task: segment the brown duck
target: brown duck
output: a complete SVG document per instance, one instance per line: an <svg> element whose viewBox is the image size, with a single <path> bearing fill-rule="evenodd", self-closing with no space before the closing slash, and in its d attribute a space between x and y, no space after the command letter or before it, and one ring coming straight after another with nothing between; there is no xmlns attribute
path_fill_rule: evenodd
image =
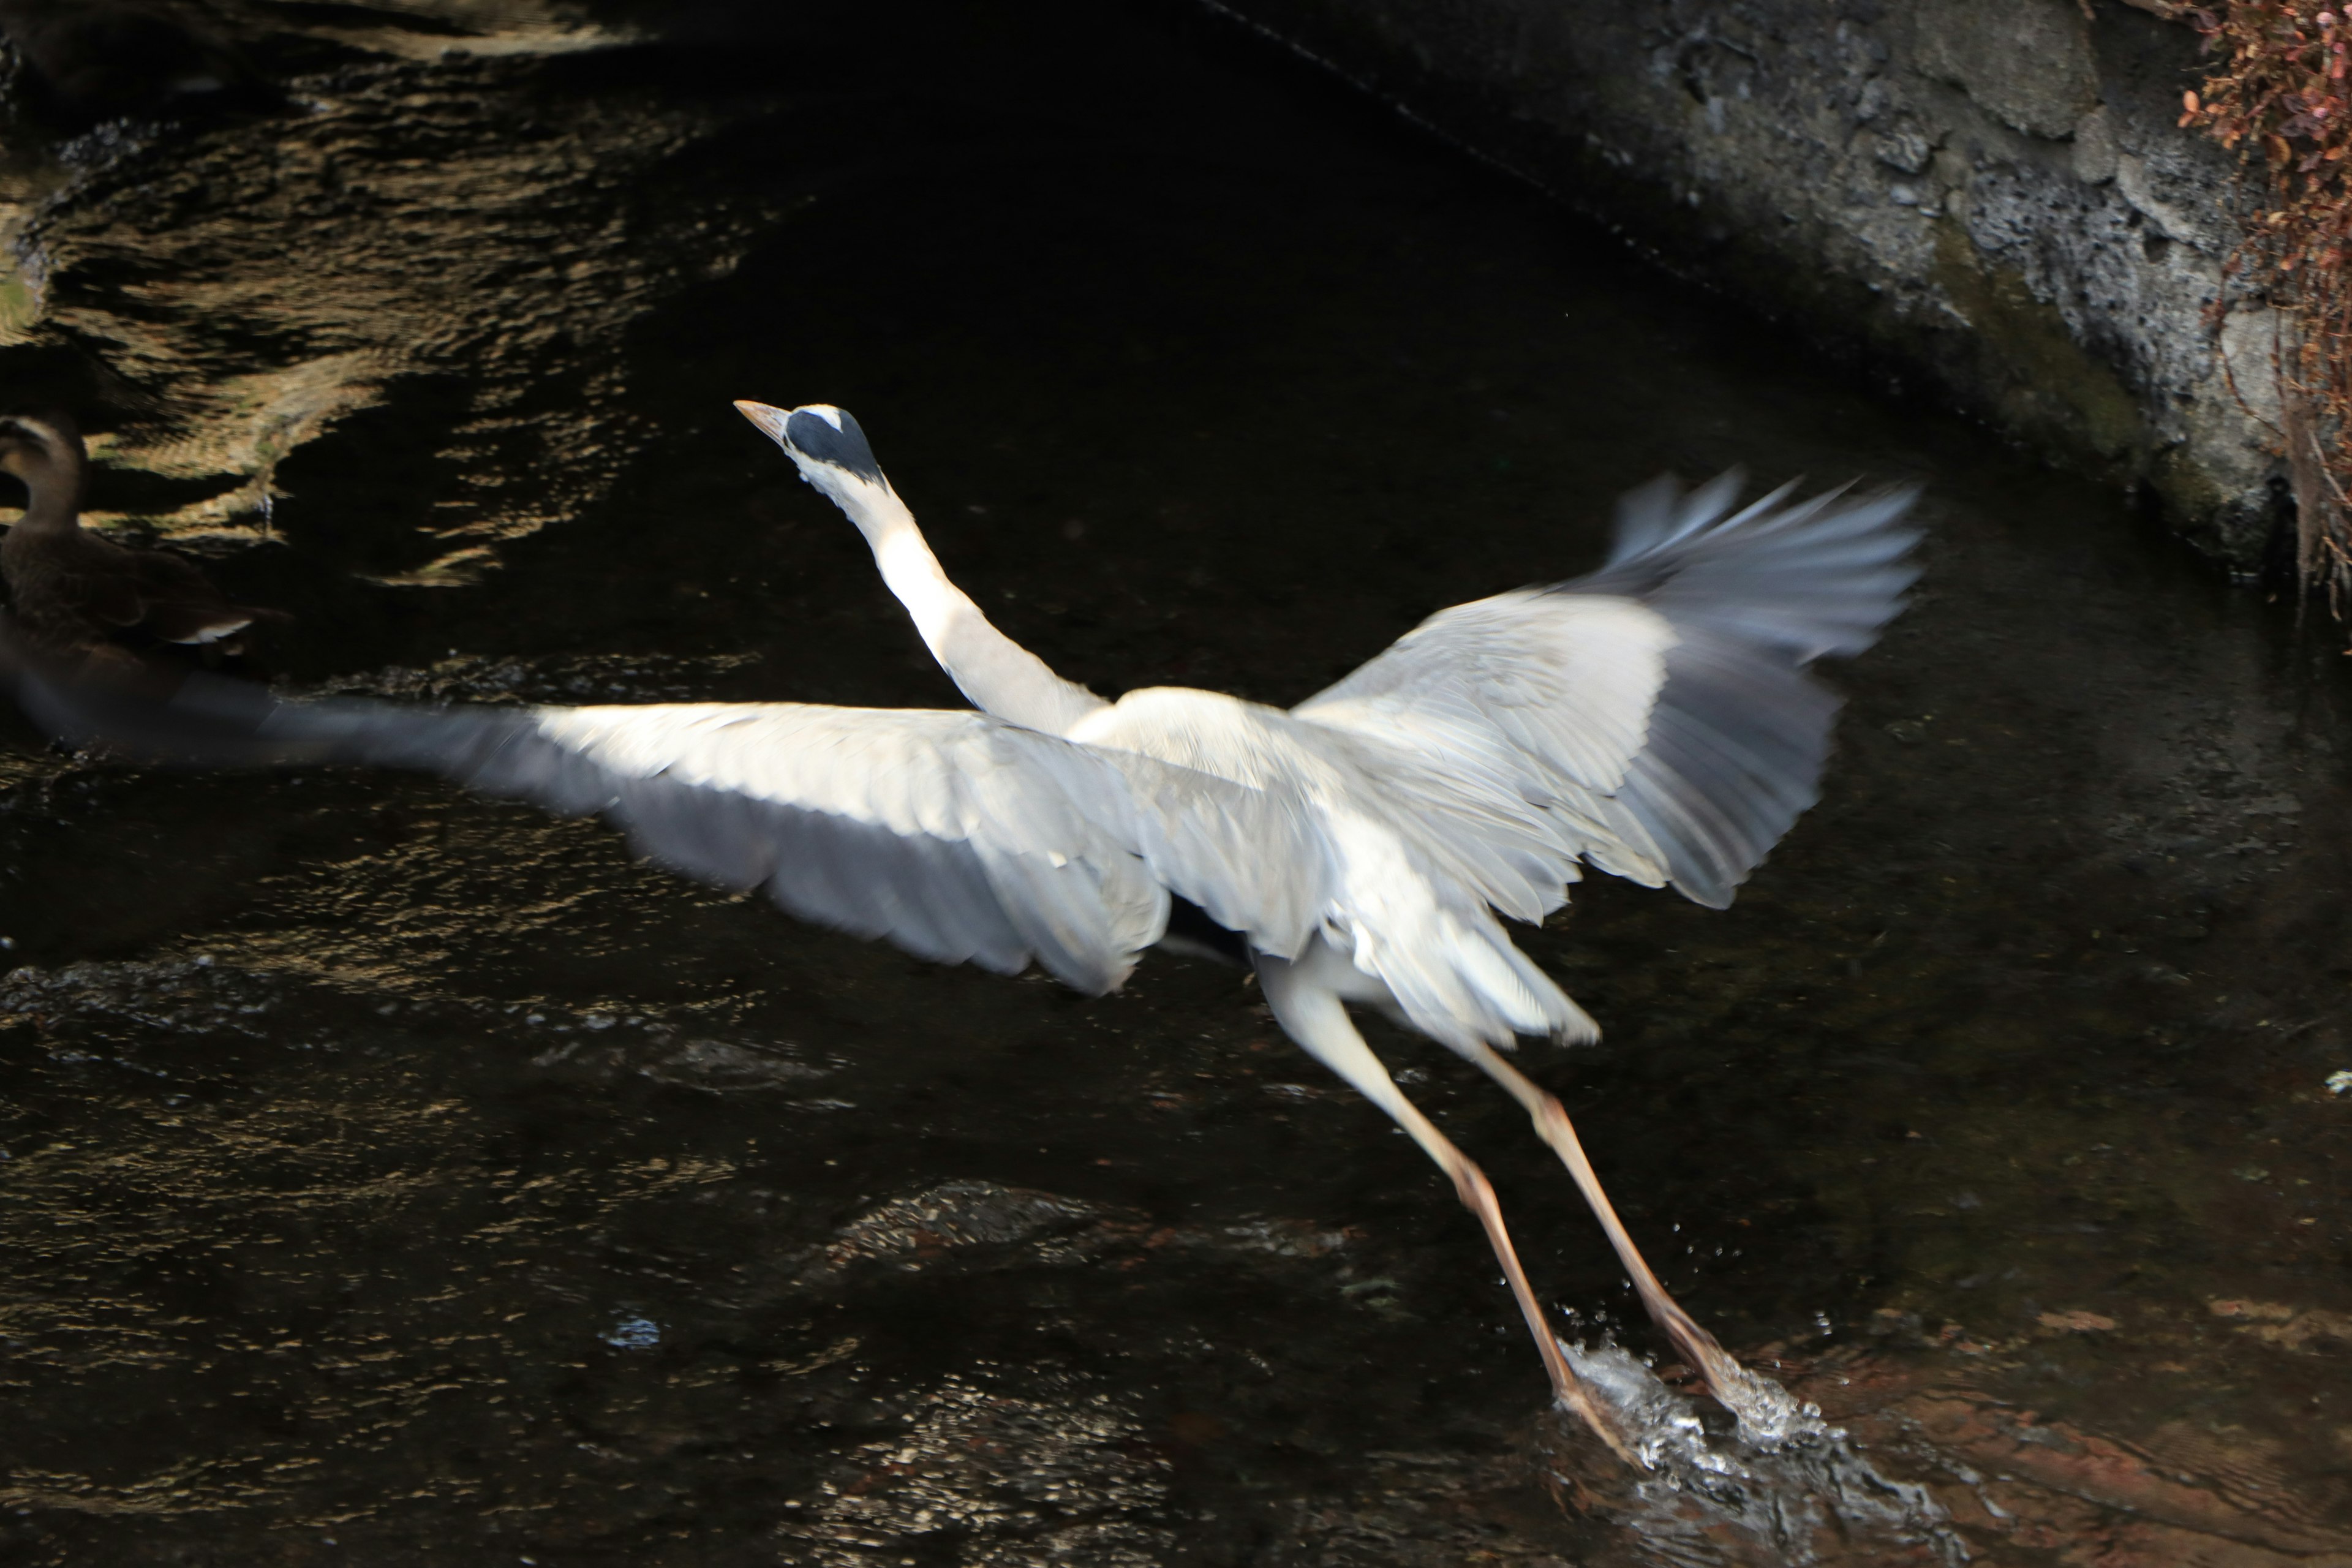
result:
<svg viewBox="0 0 2352 1568"><path fill-rule="evenodd" d="M282 612L233 604L191 563L170 552L128 549L85 529L79 521L88 467L86 447L73 420L60 413L0 416L0 468L24 482L29 495L26 509L0 542L0 577L5 577L11 599L10 638L19 652L68 664L128 661L163 643L231 655L242 653L242 637L257 623L287 620Z"/></svg>

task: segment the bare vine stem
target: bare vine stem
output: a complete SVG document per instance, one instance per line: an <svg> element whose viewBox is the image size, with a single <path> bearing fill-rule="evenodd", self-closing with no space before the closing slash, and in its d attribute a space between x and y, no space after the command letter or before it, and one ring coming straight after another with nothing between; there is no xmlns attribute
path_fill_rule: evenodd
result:
<svg viewBox="0 0 2352 1568"><path fill-rule="evenodd" d="M2352 472L2352 19L2334 7L2345 0L2230 0L2212 7L2133 0L2140 8L2188 21L2199 30L2213 64L2201 89L2184 93L2180 125L2199 127L2241 156L2234 200L2242 237L2223 263L2224 286L2208 310L2208 326L2217 336L2233 304L2255 299L2275 310L2273 360L2281 416L2276 429L2298 509L2297 572L2305 588L2323 587L2340 619L2352 584L2352 506L2345 495ZM2247 403L2225 353L2220 354L2231 394L2249 415L2268 425Z"/></svg>

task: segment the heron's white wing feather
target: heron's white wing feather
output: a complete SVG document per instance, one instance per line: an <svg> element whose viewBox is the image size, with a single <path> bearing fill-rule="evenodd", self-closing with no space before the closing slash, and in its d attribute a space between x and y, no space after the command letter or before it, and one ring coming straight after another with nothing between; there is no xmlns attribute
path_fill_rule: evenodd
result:
<svg viewBox="0 0 2352 1568"><path fill-rule="evenodd" d="M1164 928L1171 889L1239 930L1307 925L1272 868L1296 855L1289 814L1249 788L1139 756L1108 754L971 712L852 709L792 704L425 709L360 700L279 701L244 683L197 677L167 704L25 678L19 698L53 731L163 760L206 763L353 763L427 769L487 793L530 800L565 815L605 814L647 858L722 887L765 889L788 912L863 936L886 938L924 958L1016 973L1033 959L1067 984L1090 993L1114 988Z"/></svg>
<svg viewBox="0 0 2352 1568"><path fill-rule="evenodd" d="M1264 929L1327 933L1417 1026L1457 1047L1532 1032L1591 1038L1591 1021L1514 946L1488 906L1537 919L1575 871L1574 847L1564 847L1554 820L1460 757L1444 759L1214 692L1151 688L1132 693L1075 728L1074 738L1106 748L1119 748L1252 785L1258 797L1290 808L1279 885L1294 900L1247 929L1255 946L1286 958L1305 950L1302 941L1269 942Z"/></svg>
<svg viewBox="0 0 2352 1568"><path fill-rule="evenodd" d="M1861 652L1896 612L1916 572L1904 560L1917 535L1898 524L1915 497L1908 489L1857 498L1836 492L1790 505L1786 488L1735 512L1736 474L1685 495L1664 479L1625 499L1615 552L1601 572L1549 589L1519 591L1441 612L1357 671L1293 710L1299 718L1444 764L1472 789L1513 794L1550 817L1563 847L1603 868L1653 885L1667 880L1695 900L1719 908L1814 798L1838 699L1805 670L1822 654ZM1436 821L1429 833L1478 835L1481 824Z"/></svg>

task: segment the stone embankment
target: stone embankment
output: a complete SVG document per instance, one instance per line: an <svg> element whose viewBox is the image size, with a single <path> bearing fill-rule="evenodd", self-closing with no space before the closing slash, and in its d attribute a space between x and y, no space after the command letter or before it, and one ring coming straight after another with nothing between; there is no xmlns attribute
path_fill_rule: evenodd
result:
<svg viewBox="0 0 2352 1568"><path fill-rule="evenodd" d="M2107 478L2141 494L2185 537L2241 570L2260 564L2282 523L2271 311L2237 302L2215 330L2207 318L2236 235L2223 206L2233 160L2198 132L2179 128L2182 92L2203 75L2194 31L2115 0L1214 0L1220 5L1602 218L1670 265L1976 416L2053 461Z"/></svg>

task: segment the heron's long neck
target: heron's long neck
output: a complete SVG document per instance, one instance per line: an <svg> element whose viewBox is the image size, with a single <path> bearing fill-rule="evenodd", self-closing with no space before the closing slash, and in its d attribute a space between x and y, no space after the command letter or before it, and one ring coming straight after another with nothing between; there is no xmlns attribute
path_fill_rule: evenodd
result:
<svg viewBox="0 0 2352 1568"><path fill-rule="evenodd" d="M972 600L950 582L904 504L891 492L865 495L851 515L869 541L885 583L904 605L936 659L968 699L984 712L1026 727L1058 735L1106 703L1089 690L1058 677L1043 661L994 627Z"/></svg>

